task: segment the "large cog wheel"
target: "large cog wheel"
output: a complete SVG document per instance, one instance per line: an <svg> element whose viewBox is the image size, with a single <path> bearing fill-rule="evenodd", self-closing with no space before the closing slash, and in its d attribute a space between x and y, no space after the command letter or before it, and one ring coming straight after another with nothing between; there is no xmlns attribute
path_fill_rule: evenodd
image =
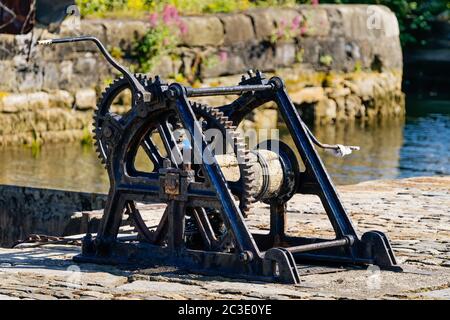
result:
<svg viewBox="0 0 450 320"><path fill-rule="evenodd" d="M255 200L253 196L254 182L254 176L251 163L250 151L246 146L244 140L239 135L232 121L216 108L213 108L206 105L193 102L191 106L198 119L203 117L205 125L203 129L217 129L222 133L223 137L230 136L233 149L238 161L240 176L240 183L242 187L242 191L239 196L239 206L244 216L249 213ZM103 164L106 164L108 145L102 137L103 122L110 112L114 99L123 91L130 88L128 81L124 77L120 77L115 80L104 90L94 113L94 131L94 145L99 158ZM135 76L141 83L144 87L148 87L151 83L147 76L142 74L135 74Z"/></svg>
<svg viewBox="0 0 450 320"><path fill-rule="evenodd" d="M98 101L97 107L94 112L93 120L94 145L98 156L102 164L106 165L107 155L107 145L102 138L102 134L103 122L108 113L110 113L112 104L119 94L125 90L130 88L128 81L123 76L114 80L109 86L105 88L100 97ZM137 78L144 87L148 86L149 80L146 75L140 74L133 75ZM133 102L130 104L133 105Z"/></svg>

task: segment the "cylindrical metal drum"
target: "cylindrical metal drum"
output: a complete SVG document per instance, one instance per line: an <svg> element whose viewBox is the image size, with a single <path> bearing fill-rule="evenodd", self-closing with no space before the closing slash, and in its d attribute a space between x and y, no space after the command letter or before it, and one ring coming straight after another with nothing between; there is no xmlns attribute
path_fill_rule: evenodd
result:
<svg viewBox="0 0 450 320"><path fill-rule="evenodd" d="M297 159L291 149L285 144L276 140L277 147L274 151L267 149L259 149L253 150L250 154L251 171L253 172L252 193L256 200L265 201L278 197L285 197L290 198L295 191L298 183L299 172ZM234 183L240 179L240 174L237 159L234 155L230 154L216 156L217 161L221 168L226 180ZM273 142L270 146L274 146Z"/></svg>

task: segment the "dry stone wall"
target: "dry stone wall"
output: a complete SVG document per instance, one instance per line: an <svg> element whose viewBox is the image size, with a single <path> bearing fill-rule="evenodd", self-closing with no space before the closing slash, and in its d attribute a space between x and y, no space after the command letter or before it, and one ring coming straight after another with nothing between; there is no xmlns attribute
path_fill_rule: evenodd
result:
<svg viewBox="0 0 450 320"><path fill-rule="evenodd" d="M297 106L305 117L319 124L326 124L357 119L372 119L382 116L401 116L405 107L401 90L402 60L398 24L394 14L383 6L345 5L321 5L317 6L302 6L286 9L259 9L240 13L183 17L188 30L179 40L179 44L172 54L161 58L151 74L159 74L166 78L174 78L182 73L184 79L199 79L198 85L215 85L237 83L238 75L249 69L258 69L283 76ZM150 26L146 21L82 20L79 31L69 24L63 24L57 32L37 28L27 36L0 35L0 70L2 77L0 84L0 146L38 142L52 142L82 139L89 130L92 112L102 88L116 76L91 43L40 48L34 45L38 39L78 35L94 35L106 44L110 50L120 52L123 64L130 66L137 63L130 56L134 45Z"/></svg>
<svg viewBox="0 0 450 320"><path fill-rule="evenodd" d="M58 236L70 234L80 234L87 231L82 229L83 217L82 212L87 211L96 210L104 208L106 196L101 194L74 192L61 190L55 190L16 186L0 185L0 247L8 247L14 244L19 239L24 239L33 233Z"/></svg>

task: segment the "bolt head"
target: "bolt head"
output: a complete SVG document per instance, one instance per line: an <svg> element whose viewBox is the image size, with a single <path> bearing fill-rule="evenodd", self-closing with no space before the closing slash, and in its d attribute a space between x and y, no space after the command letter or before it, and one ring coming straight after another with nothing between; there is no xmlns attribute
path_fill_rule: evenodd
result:
<svg viewBox="0 0 450 320"><path fill-rule="evenodd" d="M110 127L106 126L107 127L104 127L102 131L102 135L107 138L110 138L111 137L113 133Z"/></svg>
<svg viewBox="0 0 450 320"><path fill-rule="evenodd" d="M240 261L245 262L250 262L253 258L253 254L249 251L244 251L240 253L239 256Z"/></svg>

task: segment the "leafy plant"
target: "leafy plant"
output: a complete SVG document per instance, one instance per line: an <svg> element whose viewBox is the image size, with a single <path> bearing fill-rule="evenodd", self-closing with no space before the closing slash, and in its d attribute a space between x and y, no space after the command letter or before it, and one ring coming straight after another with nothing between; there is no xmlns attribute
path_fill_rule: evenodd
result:
<svg viewBox="0 0 450 320"><path fill-rule="evenodd" d="M81 141L80 140L82 146L92 146L93 142L93 139L90 131L88 127L84 127L83 130L82 134Z"/></svg>
<svg viewBox="0 0 450 320"><path fill-rule="evenodd" d="M28 145L31 149L32 155L35 159L36 158L39 156L41 150L42 144L42 140L39 135L39 134L34 127L32 130L32 140Z"/></svg>
<svg viewBox="0 0 450 320"><path fill-rule="evenodd" d="M80 14L83 16L92 15L98 12L108 12L117 10L122 9L128 4L128 0L77 0L76 3L80 10Z"/></svg>
<svg viewBox="0 0 450 320"><path fill-rule="evenodd" d="M177 8L171 5L166 5L161 12L156 11L150 14L149 19L150 23L150 27L141 40L136 43L133 51L133 55L138 61L142 72L148 72L153 68L163 55L168 55L176 46L181 35L187 32L187 26L180 18Z"/></svg>
<svg viewBox="0 0 450 320"><path fill-rule="evenodd" d="M323 55L321 56L320 57L319 62L323 65L329 67L332 65L333 61L333 57L330 55Z"/></svg>
<svg viewBox="0 0 450 320"><path fill-rule="evenodd" d="M361 72L363 69L363 65L361 60L357 60L355 63L354 70L356 72Z"/></svg>
<svg viewBox="0 0 450 320"><path fill-rule="evenodd" d="M296 62L299 63L303 63L304 59L304 55L305 51L304 48L301 48L296 54Z"/></svg>
<svg viewBox="0 0 450 320"><path fill-rule="evenodd" d="M287 41L297 37L297 36L302 35L307 31L307 23L305 18L300 15L298 15L291 20L293 21L289 21L282 19L278 22L277 29L272 33L270 40L273 44L281 40Z"/></svg>

